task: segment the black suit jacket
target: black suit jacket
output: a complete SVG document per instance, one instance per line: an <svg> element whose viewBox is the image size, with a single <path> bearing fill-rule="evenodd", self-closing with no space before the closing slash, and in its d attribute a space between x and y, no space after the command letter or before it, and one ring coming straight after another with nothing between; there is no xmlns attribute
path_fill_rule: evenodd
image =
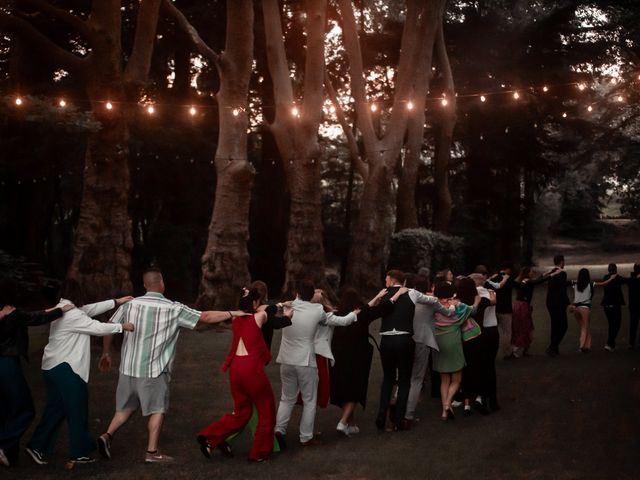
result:
<svg viewBox="0 0 640 480"><path fill-rule="evenodd" d="M549 277L546 301L546 305L548 309L555 309L566 308L570 303L569 297L567 293L567 288L569 285L566 272L562 271L560 274Z"/></svg>

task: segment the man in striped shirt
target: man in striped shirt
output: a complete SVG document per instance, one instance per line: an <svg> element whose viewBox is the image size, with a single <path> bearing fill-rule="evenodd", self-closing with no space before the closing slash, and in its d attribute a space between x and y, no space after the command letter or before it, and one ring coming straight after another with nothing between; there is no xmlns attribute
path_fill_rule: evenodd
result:
<svg viewBox="0 0 640 480"><path fill-rule="evenodd" d="M111 441L115 433L130 417L135 410L140 407L144 416L148 416L148 446L145 458L146 463L169 463L173 461L172 457L158 452L158 440L164 417L169 407L169 386L180 328L193 329L199 322L212 323L243 314L243 312L198 311L164 297L165 286L161 272L155 268L144 272L143 281L147 293L123 305L115 312L110 321L114 323L123 323L128 322L134 324L136 330L125 335L122 346L119 378L116 396L116 411L107 430L98 440L99 451L106 458L111 458ZM111 367L110 353L111 337L105 337L103 352L100 361L100 370L105 371Z"/></svg>

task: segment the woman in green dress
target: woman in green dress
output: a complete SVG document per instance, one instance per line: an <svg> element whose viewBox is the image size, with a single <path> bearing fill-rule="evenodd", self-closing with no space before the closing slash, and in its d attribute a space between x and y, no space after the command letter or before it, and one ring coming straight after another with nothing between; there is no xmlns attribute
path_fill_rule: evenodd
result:
<svg viewBox="0 0 640 480"><path fill-rule="evenodd" d="M465 360L463 348L463 326L474 310L474 306L465 305L454 299L455 291L454 286L447 282L440 282L435 285L434 294L444 307L455 306L456 315L449 317L435 313L435 334L439 349L434 356L434 369L441 374L441 385L440 389L442 405L442 420L453 419L454 415L451 405L453 398L460 386L462 374L462 370L465 365Z"/></svg>

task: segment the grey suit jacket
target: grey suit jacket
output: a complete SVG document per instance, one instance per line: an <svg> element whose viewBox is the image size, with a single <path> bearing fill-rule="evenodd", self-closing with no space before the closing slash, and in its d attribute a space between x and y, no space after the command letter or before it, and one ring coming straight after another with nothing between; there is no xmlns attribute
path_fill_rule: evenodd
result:
<svg viewBox="0 0 640 480"><path fill-rule="evenodd" d="M450 317L454 310L443 307L438 301L436 297L423 294L415 290L409 290L409 296L415 304L415 309L413 321L413 327L414 331L413 340L417 343L422 343L438 351L438 345L434 333L435 311Z"/></svg>
<svg viewBox="0 0 640 480"><path fill-rule="evenodd" d="M314 344L318 327L321 324L340 326L348 325L356 320L355 315L349 315L342 317L332 315L328 317L324 311L322 305L297 299L292 302L291 307L293 311L292 325L282 330L280 349L276 362L281 364L316 367L315 352Z"/></svg>

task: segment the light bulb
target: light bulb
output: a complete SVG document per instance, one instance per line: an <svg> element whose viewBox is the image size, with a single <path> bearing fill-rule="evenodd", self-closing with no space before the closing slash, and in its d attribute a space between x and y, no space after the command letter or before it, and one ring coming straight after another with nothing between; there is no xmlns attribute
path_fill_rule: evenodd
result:
<svg viewBox="0 0 640 480"><path fill-rule="evenodd" d="M194 116L196 114L196 110L195 107L192 106L189 110L190 115Z"/></svg>
<svg viewBox="0 0 640 480"><path fill-rule="evenodd" d="M591 105L589 105L587 109L589 111L587 112L592 112L593 109Z"/></svg>
<svg viewBox="0 0 640 480"><path fill-rule="evenodd" d="M624 99L621 95L617 97L618 102L623 102Z"/></svg>
<svg viewBox="0 0 640 480"><path fill-rule="evenodd" d="M413 103L410 100L407 104L407 108L408 110L412 110L414 107Z"/></svg>
<svg viewBox="0 0 640 480"><path fill-rule="evenodd" d="M584 89L585 91L586 86L582 83L581 82L578 86L579 90L583 91Z"/></svg>
<svg viewBox="0 0 640 480"><path fill-rule="evenodd" d="M518 92L516 91L515 93L514 91L513 98L517 100L517 98L518 100L520 96Z"/></svg>
<svg viewBox="0 0 640 480"><path fill-rule="evenodd" d="M293 116L298 117L299 115L299 110L295 105L293 108L292 106L291 112Z"/></svg>
<svg viewBox="0 0 640 480"><path fill-rule="evenodd" d="M146 110L147 110L148 114L153 114L155 112L155 108L151 105L149 105Z"/></svg>
<svg viewBox="0 0 640 480"><path fill-rule="evenodd" d="M334 105L331 105L329 108L329 112L333 114L334 113L336 112L336 109Z"/></svg>
<svg viewBox="0 0 640 480"><path fill-rule="evenodd" d="M616 78L611 78L610 81L611 84L616 84L617 82Z"/></svg>
<svg viewBox="0 0 640 480"><path fill-rule="evenodd" d="M486 98L483 94L480 98L481 102L486 102Z"/></svg>
<svg viewBox="0 0 640 480"><path fill-rule="evenodd" d="M546 86L543 87L543 92L548 92L548 87Z"/></svg>
<svg viewBox="0 0 640 480"><path fill-rule="evenodd" d="M563 118L567 118L567 114L565 111L562 115Z"/></svg>
<svg viewBox="0 0 640 480"><path fill-rule="evenodd" d="M233 116L236 116L236 118L239 114L239 109L235 108L232 111Z"/></svg>
<svg viewBox="0 0 640 480"><path fill-rule="evenodd" d="M60 107L64 108L66 105L66 101L64 99L60 99L58 103Z"/></svg>
<svg viewBox="0 0 640 480"><path fill-rule="evenodd" d="M448 100L445 98L443 98L441 102L442 106L447 106L448 104Z"/></svg>
<svg viewBox="0 0 640 480"><path fill-rule="evenodd" d="M18 106L22 105L23 101L20 97L17 97L15 100L15 104Z"/></svg>
<svg viewBox="0 0 640 480"><path fill-rule="evenodd" d="M370 107L370 108L372 112L376 112L377 110L377 106L376 104L372 104Z"/></svg>
<svg viewBox="0 0 640 480"><path fill-rule="evenodd" d="M107 102L105 106L107 110L112 110L113 108L113 106L111 102Z"/></svg>

